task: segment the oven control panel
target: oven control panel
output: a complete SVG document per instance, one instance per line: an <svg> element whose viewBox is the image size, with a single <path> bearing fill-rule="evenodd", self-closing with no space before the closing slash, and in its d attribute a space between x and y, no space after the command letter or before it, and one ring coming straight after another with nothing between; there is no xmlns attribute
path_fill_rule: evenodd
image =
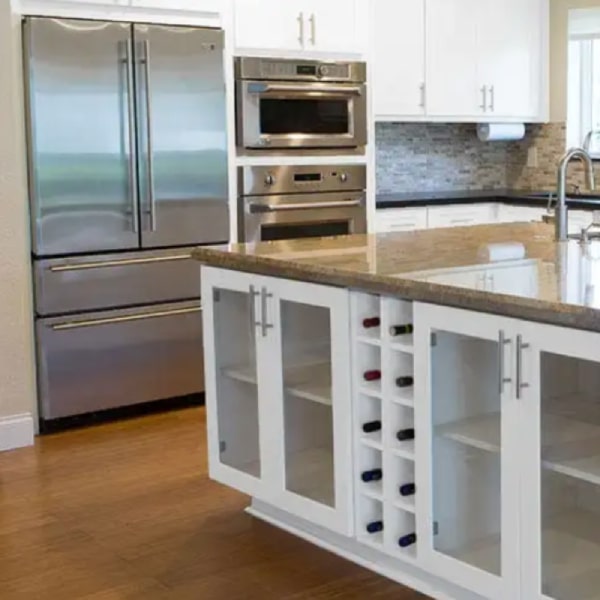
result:
<svg viewBox="0 0 600 600"><path fill-rule="evenodd" d="M313 166L241 167L238 172L240 196L304 193L344 191L345 190L360 191L366 189L366 165L319 165Z"/></svg>

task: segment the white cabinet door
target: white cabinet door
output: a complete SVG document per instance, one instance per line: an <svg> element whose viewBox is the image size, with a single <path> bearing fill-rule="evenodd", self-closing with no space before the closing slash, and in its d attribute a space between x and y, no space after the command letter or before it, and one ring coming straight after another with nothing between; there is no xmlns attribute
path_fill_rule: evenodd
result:
<svg viewBox="0 0 600 600"><path fill-rule="evenodd" d="M482 107L483 103L478 77L477 62L478 0L426 0L426 56L427 114L431 116L445 116L458 117L480 115L483 111Z"/></svg>
<svg viewBox="0 0 600 600"><path fill-rule="evenodd" d="M568 210L568 230L569 234L580 234L582 230L588 227L593 221L593 211L579 210Z"/></svg>
<svg viewBox="0 0 600 600"><path fill-rule="evenodd" d="M465 205L451 205L436 207L430 207L428 210L428 224L429 228L446 227L453 227L474 225L492 223L496 222L496 206L493 204L470 204Z"/></svg>
<svg viewBox="0 0 600 600"><path fill-rule="evenodd" d="M250 49L279 50L302 50L308 41L307 16L306 3L299 0L235 0L234 7L235 29L235 48Z"/></svg>
<svg viewBox="0 0 600 600"><path fill-rule="evenodd" d="M538 282L539 278L537 261L533 260L522 260L513 262L501 263L488 267L485 273L485 289L488 291L503 294L534 298L537 297L538 289Z"/></svg>
<svg viewBox="0 0 600 600"><path fill-rule="evenodd" d="M418 208L407 208L379 209L376 214L376 233L385 233L405 231L412 231L427 228L427 207L420 207Z"/></svg>
<svg viewBox="0 0 600 600"><path fill-rule="evenodd" d="M523 590L521 597L529 600L591 598L598 598L600 554L600 417L598 399L600 380L600 347L597 333L581 331L526 322L522 342L530 345L522 349L521 385L526 385L521 394L522 416L520 435L522 451L524 488L522 498L523 504L522 529Z"/></svg>
<svg viewBox="0 0 600 600"><path fill-rule="evenodd" d="M486 107L484 112L490 119L528 117L536 116L539 112L539 90L541 82L542 63L541 59L542 45L542 13L540 0L480 0L478 8L478 53L479 87L486 87Z"/></svg>
<svg viewBox="0 0 600 600"><path fill-rule="evenodd" d="M419 116L425 114L425 0L376 0L371 3L371 59L374 111L377 118L383 120L406 116Z"/></svg>
<svg viewBox="0 0 600 600"><path fill-rule="evenodd" d="M280 279L267 278L267 293L273 298L266 300L264 318L272 329L268 334L270 355L264 374L271 379L277 389L271 419L276 445L273 450L273 458L277 463L277 493L273 501L276 506L311 522L346 535L353 534L352 491L352 463L350 365L349 295L347 290Z"/></svg>
<svg viewBox="0 0 600 600"><path fill-rule="evenodd" d="M142 8L147 8L174 11L207 12L219 13L223 10L222 3L218 0L129 0L132 6Z"/></svg>
<svg viewBox="0 0 600 600"><path fill-rule="evenodd" d="M429 571L489 599L504 600L520 597L519 528L520 490L519 453L519 404L514 394L513 352L516 328L514 321L496 316L418 303L414 308L415 338L415 377L424 383L423 397L415 408L416 449L417 487L423 518L417 522L420 556Z"/></svg>
<svg viewBox="0 0 600 600"><path fill-rule="evenodd" d="M537 222L542 221L543 217L547 212L546 208L511 205L507 204L500 204L498 208L498 217L497 221L500 223L521 222Z"/></svg>
<svg viewBox="0 0 600 600"><path fill-rule="evenodd" d="M305 12L305 49L321 52L349 53L362 51L362 38L359 34L357 18L357 0L304 0L303 5ZM366 28L366 22L359 25Z"/></svg>

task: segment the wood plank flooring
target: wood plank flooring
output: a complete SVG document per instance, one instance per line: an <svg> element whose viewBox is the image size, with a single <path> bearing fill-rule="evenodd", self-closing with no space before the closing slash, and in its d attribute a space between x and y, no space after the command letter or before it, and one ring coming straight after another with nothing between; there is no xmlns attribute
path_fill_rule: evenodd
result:
<svg viewBox="0 0 600 600"><path fill-rule="evenodd" d="M38 438L36 447L0 454L0 600L221 600L293 600L372 599L415 600L426 598L332 555L243 513L249 499L208 479L206 469L205 412L200 407Z"/></svg>

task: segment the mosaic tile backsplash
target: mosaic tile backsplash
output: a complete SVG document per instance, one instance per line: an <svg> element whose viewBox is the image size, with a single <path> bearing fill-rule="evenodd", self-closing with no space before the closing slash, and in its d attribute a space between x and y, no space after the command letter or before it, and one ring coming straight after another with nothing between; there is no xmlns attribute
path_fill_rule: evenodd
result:
<svg viewBox="0 0 600 600"><path fill-rule="evenodd" d="M426 191L485 189L552 190L556 188L556 171L558 162L565 149L566 128L564 123L552 123L540 125L528 125L525 139L518 142L482 142L477 139L475 124L393 123L378 123L376 127L377 193ZM582 191L586 191L583 168L576 162L571 167L569 173L569 183L580 187ZM537 167L527 167L528 151L534 145L537 149ZM600 163L595 172L600 186Z"/></svg>

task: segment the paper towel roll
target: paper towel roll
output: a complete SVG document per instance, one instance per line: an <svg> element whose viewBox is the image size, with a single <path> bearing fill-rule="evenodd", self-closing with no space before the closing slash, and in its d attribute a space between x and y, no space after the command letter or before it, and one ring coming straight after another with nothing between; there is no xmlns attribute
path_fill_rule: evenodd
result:
<svg viewBox="0 0 600 600"><path fill-rule="evenodd" d="M477 125L477 132L478 138L482 141L503 141L520 140L524 138L525 134L525 125L521 123L482 123Z"/></svg>
<svg viewBox="0 0 600 600"><path fill-rule="evenodd" d="M525 258L526 254L526 250L523 244L518 242L509 242L505 243L496 243L488 244L479 248L478 255L480 259L490 262L513 260L519 260Z"/></svg>

